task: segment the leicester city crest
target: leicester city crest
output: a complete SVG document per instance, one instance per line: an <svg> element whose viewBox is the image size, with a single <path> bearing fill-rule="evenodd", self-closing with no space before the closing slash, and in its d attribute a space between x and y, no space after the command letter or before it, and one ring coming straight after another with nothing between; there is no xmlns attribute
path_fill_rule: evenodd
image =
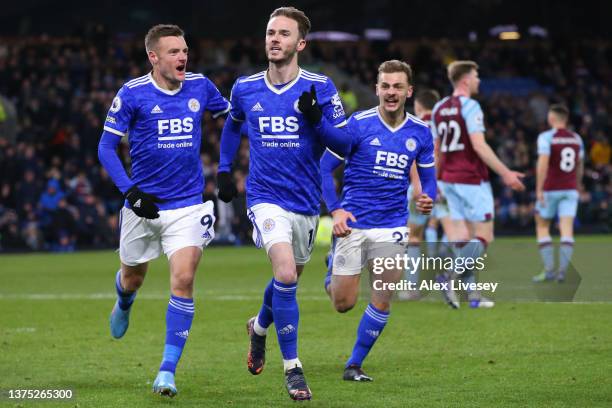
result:
<svg viewBox="0 0 612 408"><path fill-rule="evenodd" d="M269 218L263 221L263 231L267 233L273 230L275 226L275 222L273 219Z"/></svg>
<svg viewBox="0 0 612 408"><path fill-rule="evenodd" d="M416 140L414 138L410 138L408 139L407 139L405 144L408 151L412 152L416 150L417 144Z"/></svg>
<svg viewBox="0 0 612 408"><path fill-rule="evenodd" d="M188 101L188 105L189 109L193 112L198 112L200 109L200 104L198 100L194 98L192 98Z"/></svg>

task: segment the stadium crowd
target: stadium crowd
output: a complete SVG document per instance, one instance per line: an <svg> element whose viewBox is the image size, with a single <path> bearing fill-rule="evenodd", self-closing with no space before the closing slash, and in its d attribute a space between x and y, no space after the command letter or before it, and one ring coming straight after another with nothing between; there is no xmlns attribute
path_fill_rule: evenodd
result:
<svg viewBox="0 0 612 408"><path fill-rule="evenodd" d="M39 250L70 251L76 248L117 246L118 212L124 201L97 159L97 146L106 113L116 92L126 80L139 76L149 70L141 40L112 38L103 31L77 38L53 38L49 37L5 38L0 41L0 250ZM306 65L320 67L325 74L327 64L333 64L354 82L373 87L378 63L394 57L410 62L416 74L415 89L434 88L444 95L450 90L444 67L454 59L471 59L479 62L482 81L480 98L485 114L487 138L502 160L512 168L526 173L527 193L514 193L494 181L498 232L531 232L533 222L536 139L538 133L546 129L546 111L551 102L564 102L571 109L571 122L584 140L586 151L584 187L581 193L578 221L583 228L593 231L610 231L610 197L612 193L610 136L612 132L611 99L612 83L612 43L594 41L557 44L545 39L508 42L493 40L477 42L420 39L386 43L362 41L341 43L312 41L300 60ZM197 42L190 38L190 71L207 74L228 98L235 77L260 71L266 64L259 42L250 39ZM217 236L220 241L237 244L250 242L251 225L246 215L245 179L248 172L248 143L244 138L235 172L240 196L230 204L217 202ZM215 177L219 156L219 139L224 120L207 117L204 126L201 155L206 182L203 193L207 199L215 199ZM348 111L365 108L348 85L337 82ZM129 168L127 145L122 144L120 154Z"/></svg>

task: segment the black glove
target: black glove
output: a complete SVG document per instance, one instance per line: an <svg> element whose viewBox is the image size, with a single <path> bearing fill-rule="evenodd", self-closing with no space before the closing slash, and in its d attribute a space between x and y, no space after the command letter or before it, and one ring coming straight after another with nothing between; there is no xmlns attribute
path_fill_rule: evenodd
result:
<svg viewBox="0 0 612 408"><path fill-rule="evenodd" d="M141 191L135 184L126 192L125 197L130 204L132 210L137 216L149 219L155 219L160 217L158 213L159 209L156 204L164 201L159 198Z"/></svg>
<svg viewBox="0 0 612 408"><path fill-rule="evenodd" d="M312 125L318 125L321 120L322 116L322 112L317 102L315 87L316 86L312 85L310 92L303 92L298 101L298 107L308 122Z"/></svg>
<svg viewBox="0 0 612 408"><path fill-rule="evenodd" d="M227 203L231 202L233 198L236 197L238 192L233 180L232 175L228 172L220 172L217 174L218 194L218 198Z"/></svg>

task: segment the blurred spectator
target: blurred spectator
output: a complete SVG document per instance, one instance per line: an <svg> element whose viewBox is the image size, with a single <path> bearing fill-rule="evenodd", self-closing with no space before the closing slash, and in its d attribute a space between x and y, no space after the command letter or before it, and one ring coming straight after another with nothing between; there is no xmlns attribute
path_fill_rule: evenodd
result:
<svg viewBox="0 0 612 408"><path fill-rule="evenodd" d="M610 164L611 153L611 149L609 141L603 134L600 134L595 140L592 145L590 151L589 155L592 163L595 167L602 167Z"/></svg>

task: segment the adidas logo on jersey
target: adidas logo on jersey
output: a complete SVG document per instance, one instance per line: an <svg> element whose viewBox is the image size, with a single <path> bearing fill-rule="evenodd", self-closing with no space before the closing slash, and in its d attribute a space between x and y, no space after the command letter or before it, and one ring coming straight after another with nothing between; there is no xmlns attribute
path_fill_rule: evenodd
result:
<svg viewBox="0 0 612 408"><path fill-rule="evenodd" d="M288 325L279 330L278 333L282 335L290 334L296 330L294 326L290 324L288 324Z"/></svg>
<svg viewBox="0 0 612 408"><path fill-rule="evenodd" d="M142 207L141 206L141 199L139 199L134 203L133 207L138 208Z"/></svg>
<svg viewBox="0 0 612 408"><path fill-rule="evenodd" d="M378 138L376 138L372 140L369 144L373 146L381 146L381 143Z"/></svg>
<svg viewBox="0 0 612 408"><path fill-rule="evenodd" d="M160 105L154 105L156 106L152 109L151 114L162 113L163 113L163 112L159 106Z"/></svg>
<svg viewBox="0 0 612 408"><path fill-rule="evenodd" d="M256 112L263 112L264 110L260 103L258 101L251 109L251 111Z"/></svg>
<svg viewBox="0 0 612 408"><path fill-rule="evenodd" d="M175 335L184 339L187 339L189 334L189 330L183 330L185 331L175 332Z"/></svg>

